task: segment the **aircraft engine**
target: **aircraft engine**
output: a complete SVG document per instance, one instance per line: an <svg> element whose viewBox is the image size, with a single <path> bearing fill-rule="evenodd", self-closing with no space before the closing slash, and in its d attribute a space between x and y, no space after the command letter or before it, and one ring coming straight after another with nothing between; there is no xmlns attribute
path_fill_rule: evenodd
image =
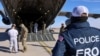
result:
<svg viewBox="0 0 100 56"><path fill-rule="evenodd" d="M7 25L10 25L11 24L10 19L5 15L6 14L2 12L4 11L0 10L0 14L2 17L2 22Z"/></svg>

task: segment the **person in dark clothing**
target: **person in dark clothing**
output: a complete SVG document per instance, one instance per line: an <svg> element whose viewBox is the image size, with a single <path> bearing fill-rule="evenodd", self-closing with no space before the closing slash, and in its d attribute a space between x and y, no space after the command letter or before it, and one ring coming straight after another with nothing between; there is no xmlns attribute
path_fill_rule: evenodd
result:
<svg viewBox="0 0 100 56"><path fill-rule="evenodd" d="M56 44L52 51L52 56L100 56L100 29L97 29L89 26L91 25L87 22L88 16L89 11L88 11L87 7L83 6L78 6L74 8L72 14L71 19L71 23L68 28L69 29L60 34Z"/></svg>
<svg viewBox="0 0 100 56"><path fill-rule="evenodd" d="M65 26L66 24L65 29L65 30L69 30L68 29L71 23L71 20L69 19L68 18L65 22Z"/></svg>
<svg viewBox="0 0 100 56"><path fill-rule="evenodd" d="M63 23L61 24L60 33L61 33L65 31L65 27Z"/></svg>

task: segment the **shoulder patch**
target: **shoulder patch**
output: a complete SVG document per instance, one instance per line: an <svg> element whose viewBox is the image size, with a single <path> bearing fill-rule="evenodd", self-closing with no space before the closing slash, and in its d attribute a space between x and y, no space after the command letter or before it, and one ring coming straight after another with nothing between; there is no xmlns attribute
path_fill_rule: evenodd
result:
<svg viewBox="0 0 100 56"><path fill-rule="evenodd" d="M61 41L63 41L64 37L60 36L59 36L58 40Z"/></svg>

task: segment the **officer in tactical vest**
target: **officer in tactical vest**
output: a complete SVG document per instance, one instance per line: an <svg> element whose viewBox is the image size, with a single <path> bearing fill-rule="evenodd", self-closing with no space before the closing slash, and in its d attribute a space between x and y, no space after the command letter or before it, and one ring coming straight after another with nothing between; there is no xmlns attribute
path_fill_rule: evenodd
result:
<svg viewBox="0 0 100 56"><path fill-rule="evenodd" d="M21 30L21 39L23 48L23 52L25 52L27 50L26 41L28 36L26 35L28 35L28 31L27 27L23 24L20 24Z"/></svg>
<svg viewBox="0 0 100 56"><path fill-rule="evenodd" d="M60 34L56 44L52 51L52 56L100 56L100 30L89 26L91 25L87 22L88 16L89 11L88 11L87 7L83 6L78 6L74 8L72 12L72 15L70 19L71 19L71 24L69 26L68 30L67 30Z"/></svg>

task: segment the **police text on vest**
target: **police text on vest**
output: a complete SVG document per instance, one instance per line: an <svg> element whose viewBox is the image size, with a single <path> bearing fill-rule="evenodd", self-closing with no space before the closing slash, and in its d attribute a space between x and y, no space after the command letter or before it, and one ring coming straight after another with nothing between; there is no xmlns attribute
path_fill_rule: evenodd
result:
<svg viewBox="0 0 100 56"><path fill-rule="evenodd" d="M79 49L77 50L76 55L77 56L82 56L80 55L89 56L98 56L99 54L99 49L97 47L93 47L91 50L91 48Z"/></svg>
<svg viewBox="0 0 100 56"><path fill-rule="evenodd" d="M99 42L100 40L99 35L95 35L95 36L83 37L78 38L74 38L74 43L76 46L77 43L84 44L88 43Z"/></svg>

